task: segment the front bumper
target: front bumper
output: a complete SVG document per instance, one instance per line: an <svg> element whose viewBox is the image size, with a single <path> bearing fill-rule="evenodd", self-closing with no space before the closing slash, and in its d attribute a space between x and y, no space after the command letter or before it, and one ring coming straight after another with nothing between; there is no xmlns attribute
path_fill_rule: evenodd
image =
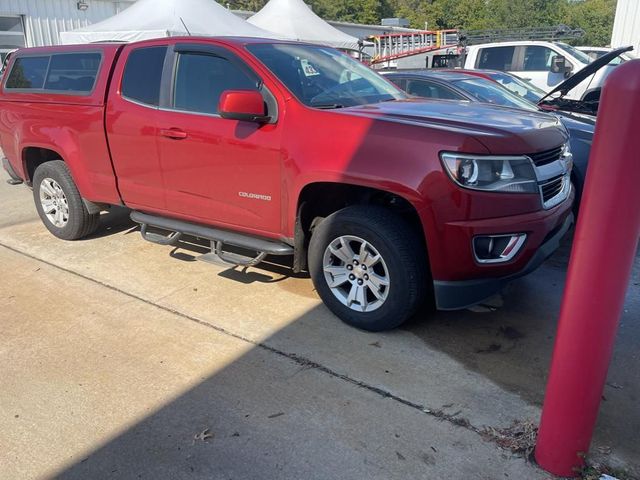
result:
<svg viewBox="0 0 640 480"><path fill-rule="evenodd" d="M10 184L14 185L23 183L23 181L18 175L15 171L6 157L2 157L2 165L4 169L8 174L10 178L6 181Z"/></svg>
<svg viewBox="0 0 640 480"><path fill-rule="evenodd" d="M519 271L503 277L456 281L448 281L434 280L434 288L436 307L440 310L451 310L462 309L476 304L497 293L508 283L533 271L537 268L558 249L561 240L574 222L574 214L569 214L562 223L551 232L530 259L524 268Z"/></svg>

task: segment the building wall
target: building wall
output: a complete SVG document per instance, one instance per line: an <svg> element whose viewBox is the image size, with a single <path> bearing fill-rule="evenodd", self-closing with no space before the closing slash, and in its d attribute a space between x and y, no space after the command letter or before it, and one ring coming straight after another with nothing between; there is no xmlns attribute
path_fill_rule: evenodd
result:
<svg viewBox="0 0 640 480"><path fill-rule="evenodd" d="M0 16L22 15L27 47L59 44L59 32L83 27L103 20L114 15L132 3L128 1L100 0L84 0L88 7L85 11L77 8L78 0L0 0Z"/></svg>
<svg viewBox="0 0 640 480"><path fill-rule="evenodd" d="M640 57L640 0L618 0L617 5L611 42L611 47L617 47L630 45L634 45L634 51L630 53L636 57Z"/></svg>

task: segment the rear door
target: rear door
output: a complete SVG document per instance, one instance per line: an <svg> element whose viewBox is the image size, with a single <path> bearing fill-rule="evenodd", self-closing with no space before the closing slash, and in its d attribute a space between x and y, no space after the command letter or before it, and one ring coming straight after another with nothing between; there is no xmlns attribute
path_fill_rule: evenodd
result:
<svg viewBox="0 0 640 480"><path fill-rule="evenodd" d="M156 41L132 48L125 48L119 61L114 74L107 107L106 124L109 146L120 192L125 204L133 208L162 212L166 207L163 181L157 144L160 91L163 69L168 50L167 41Z"/></svg>
<svg viewBox="0 0 640 480"><path fill-rule="evenodd" d="M504 71L513 71L516 60L516 46L498 46L484 47L479 49L474 67L476 69L486 69Z"/></svg>
<svg viewBox="0 0 640 480"><path fill-rule="evenodd" d="M166 79L163 92L162 106L158 116L158 146L162 173L164 180L167 211L191 221L237 227L253 233L271 235L281 232L281 185L281 126L276 122L264 124L222 118L218 113L218 105L221 94L226 90L260 90L268 105L276 100L262 83L262 79L241 59L226 48L208 43L177 43L172 54L171 68L165 69Z"/></svg>

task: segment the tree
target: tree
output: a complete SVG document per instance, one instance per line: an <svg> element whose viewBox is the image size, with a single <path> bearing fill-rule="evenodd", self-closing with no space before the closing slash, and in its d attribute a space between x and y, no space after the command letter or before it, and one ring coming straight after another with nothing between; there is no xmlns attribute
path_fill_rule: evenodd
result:
<svg viewBox="0 0 640 480"><path fill-rule="evenodd" d="M567 7L563 22L574 27L578 27L584 29L586 33L584 37L579 40L580 44L595 46L606 46L610 44L616 6L616 0L586 0L582 2L575 2Z"/></svg>
<svg viewBox="0 0 640 480"><path fill-rule="evenodd" d="M228 0L227 2L221 1L219 3L224 6L234 10L241 10L253 12L257 12L259 10L263 7L267 0Z"/></svg>
<svg viewBox="0 0 640 480"><path fill-rule="evenodd" d="M454 15L454 22L456 27L463 26L466 30L479 29L484 29L489 27L488 19L489 15L488 5L486 0L460 0L455 4Z"/></svg>
<svg viewBox="0 0 640 480"><path fill-rule="evenodd" d="M586 36L576 42L597 46L609 44L615 14L616 0L412 0L306 0L311 6L316 14L325 19L371 24L380 24L381 19L387 17L399 17L408 19L412 28L424 29L426 25L429 30L455 28L469 30L480 29L535 28L564 24L585 30ZM265 4L267 0L228 0L230 8L257 11Z"/></svg>
<svg viewBox="0 0 640 480"><path fill-rule="evenodd" d="M487 22L488 28L520 28L548 26L558 24L568 0L520 0L516 1L508 0L488 0L486 9L487 13Z"/></svg>

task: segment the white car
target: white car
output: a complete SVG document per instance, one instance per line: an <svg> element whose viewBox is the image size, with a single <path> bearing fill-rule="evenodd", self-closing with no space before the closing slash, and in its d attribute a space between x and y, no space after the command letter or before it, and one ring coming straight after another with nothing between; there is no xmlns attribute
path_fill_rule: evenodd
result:
<svg viewBox="0 0 640 480"><path fill-rule="evenodd" d="M558 85L572 75L586 67L592 60L587 54L567 44L560 42L538 41L512 41L468 46L463 68L470 69L485 69L506 71L528 81L546 92L551 92ZM615 66L609 65L602 68L575 87L565 98L588 101L598 97L605 78Z"/></svg>
<svg viewBox="0 0 640 480"><path fill-rule="evenodd" d="M606 47L579 46L578 46L575 47L575 48L585 53L593 60L594 60L613 50L612 48ZM621 55L616 59L611 62L612 65L616 65L632 59L634 57L627 53Z"/></svg>

